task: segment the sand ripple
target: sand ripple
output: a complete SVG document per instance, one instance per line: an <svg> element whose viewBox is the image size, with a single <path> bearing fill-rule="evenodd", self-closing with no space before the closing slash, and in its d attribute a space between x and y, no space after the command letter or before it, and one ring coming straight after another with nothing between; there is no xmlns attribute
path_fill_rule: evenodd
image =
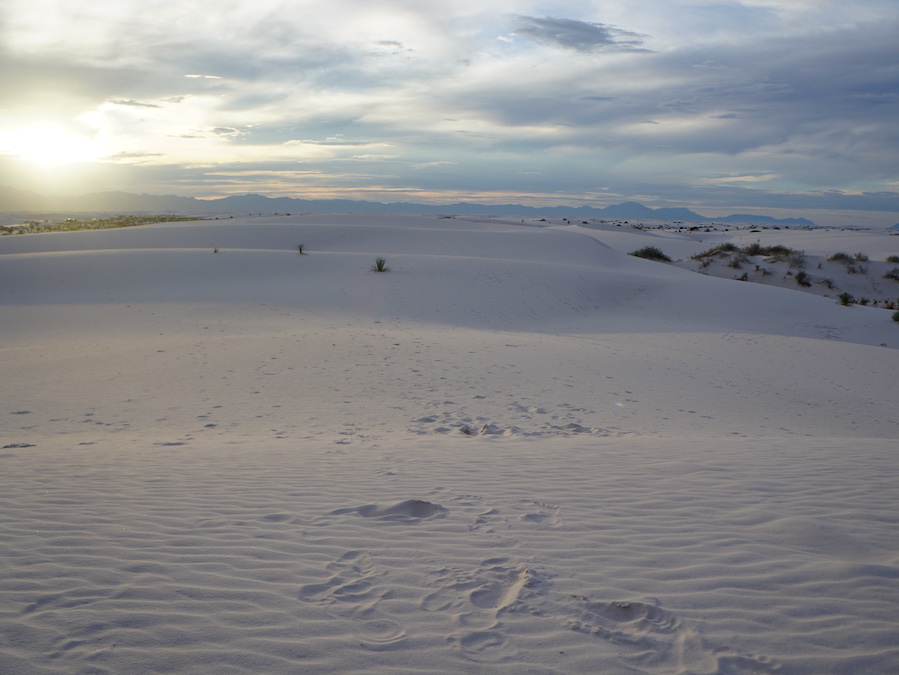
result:
<svg viewBox="0 0 899 675"><path fill-rule="evenodd" d="M631 440L528 439L489 446L489 466L503 467L501 482L483 468L488 459L481 444L439 439L347 452L325 444L263 449L253 445L166 447L147 442L126 451L113 447L12 448L3 459L0 534L0 670L4 673L148 673L453 672L755 675L773 673L807 675L888 672L899 663L895 637L899 571L894 483L882 445L854 442L851 457L835 442L695 444L672 454L670 444Z"/></svg>

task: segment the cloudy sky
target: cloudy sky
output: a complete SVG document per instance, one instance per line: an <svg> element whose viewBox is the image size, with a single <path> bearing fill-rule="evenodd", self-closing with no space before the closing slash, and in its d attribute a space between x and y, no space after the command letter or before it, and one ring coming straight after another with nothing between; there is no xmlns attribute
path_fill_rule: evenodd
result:
<svg viewBox="0 0 899 675"><path fill-rule="evenodd" d="M604 205L633 199L650 206L688 206L709 216L741 211L860 223L899 219L899 1L889 0L253 0L0 0L0 185L59 195L114 189L207 197L255 192L271 196L336 197L390 201Z"/></svg>

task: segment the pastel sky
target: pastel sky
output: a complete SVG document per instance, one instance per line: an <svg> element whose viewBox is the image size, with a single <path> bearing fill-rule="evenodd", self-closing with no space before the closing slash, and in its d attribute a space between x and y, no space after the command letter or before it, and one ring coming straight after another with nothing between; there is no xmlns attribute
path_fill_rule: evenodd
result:
<svg viewBox="0 0 899 675"><path fill-rule="evenodd" d="M272 196L390 201L606 205L634 199L650 206L687 206L710 216L742 211L862 224L899 221L899 3L895 0L316 0L2 0L0 12L0 185L54 195L119 190L207 197L254 192Z"/></svg>

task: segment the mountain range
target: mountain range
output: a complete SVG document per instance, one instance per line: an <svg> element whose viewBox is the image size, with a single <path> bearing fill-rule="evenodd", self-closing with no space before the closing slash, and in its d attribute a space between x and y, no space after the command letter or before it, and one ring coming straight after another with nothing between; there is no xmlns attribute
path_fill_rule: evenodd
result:
<svg viewBox="0 0 899 675"><path fill-rule="evenodd" d="M205 200L184 196L136 194L121 192L102 192L73 197L47 196L0 186L0 211L42 214L59 213L136 213L200 215L228 214L325 213L392 213L507 216L513 215L611 219L635 219L688 222L749 223L814 227L816 223L804 218L776 219L772 217L754 214L737 214L716 218L705 217L686 208L651 208L636 202L626 202L601 208L586 206L573 207L567 206L533 207L516 204L491 205L465 202L449 204L426 204L406 202L386 203L344 199L327 199L309 200L284 197L272 198L256 194L250 194Z"/></svg>

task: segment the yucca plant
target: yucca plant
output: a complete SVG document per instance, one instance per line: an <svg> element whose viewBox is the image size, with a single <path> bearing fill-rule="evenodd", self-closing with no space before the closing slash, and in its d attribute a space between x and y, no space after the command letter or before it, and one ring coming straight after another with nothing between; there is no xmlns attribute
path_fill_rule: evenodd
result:
<svg viewBox="0 0 899 675"><path fill-rule="evenodd" d="M844 306L848 306L852 304L856 301L853 295L847 292L842 292L838 297L840 304Z"/></svg>
<svg viewBox="0 0 899 675"><path fill-rule="evenodd" d="M371 266L370 270L374 272L386 272L391 269L386 265L386 261L383 257L379 257L375 259L375 263Z"/></svg>
<svg viewBox="0 0 899 675"><path fill-rule="evenodd" d="M297 246L297 250L299 255L304 255L305 253L304 248L304 244L298 244Z"/></svg>

